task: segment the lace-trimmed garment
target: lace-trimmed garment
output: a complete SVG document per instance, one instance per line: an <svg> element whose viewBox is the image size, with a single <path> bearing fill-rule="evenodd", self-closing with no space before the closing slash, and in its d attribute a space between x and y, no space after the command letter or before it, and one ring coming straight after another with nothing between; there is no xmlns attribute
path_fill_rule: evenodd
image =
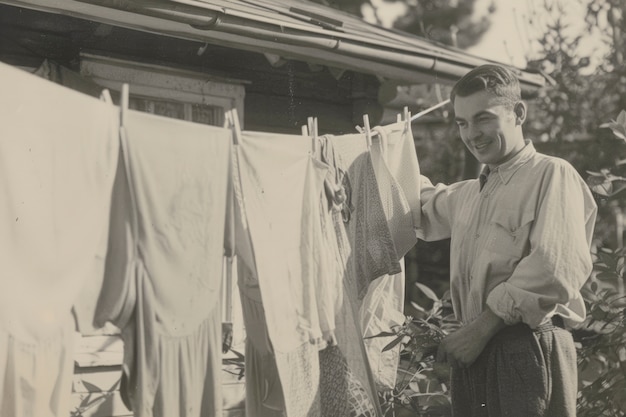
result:
<svg viewBox="0 0 626 417"><path fill-rule="evenodd" d="M348 195L347 208L344 212L344 219L348 236L351 246L351 261L354 265L355 271L357 298L361 301L367 292L369 284L377 278L386 274L395 274L401 271L399 260L383 207L372 161L364 134L352 134L339 136L328 136L347 169L347 174L344 180L344 186Z"/></svg>
<svg viewBox="0 0 626 417"><path fill-rule="evenodd" d="M124 145L125 169L118 170L111 222L111 234L104 285L99 302L97 320L101 325L108 319L121 328L125 346L123 393L137 417L148 416L188 416L221 415L221 316L220 287L222 278L223 244L231 137L229 130L130 111L122 140Z"/></svg>
<svg viewBox="0 0 626 417"><path fill-rule="evenodd" d="M320 351L320 363L323 380L325 375L335 375L325 381L335 381L335 385L331 385L327 387L322 386L322 401L324 401L324 389L331 396L333 391L340 393L343 389L348 389L349 416L365 417L382 415L378 404L377 395L365 348L358 315L358 306L355 273L355 266L351 259L351 247L343 220L342 211L348 203L347 201L339 205L331 207L332 221L340 262L343 267L339 271L342 276L343 303L335 319L337 343L336 349L328 352ZM326 178L336 185L341 185L348 182L346 170L341 157L336 150L328 137L321 137L321 159L331 167L331 174ZM345 370L338 369L336 360L345 364ZM342 375L345 379L339 379L336 375ZM323 369L326 365L333 369Z"/></svg>
<svg viewBox="0 0 626 417"><path fill-rule="evenodd" d="M383 205L398 255L403 257L417 242L415 228L419 223L421 209L419 203L419 168L409 124L404 122L373 129L379 134L372 138L371 154ZM363 334L367 337L387 331L404 323L404 313L405 275L403 271L394 275L385 275L376 279L372 284L362 306L361 315ZM401 347L398 346L385 352L381 351L393 338L372 338L364 340L376 382L380 389L386 390L395 388L397 370Z"/></svg>
<svg viewBox="0 0 626 417"><path fill-rule="evenodd" d="M73 324L71 309L86 280L96 279L102 272L106 243L111 190L118 155L118 113L113 106L31 75L26 72L0 63L0 111L3 119L0 128L0 246L2 272L0 276L0 415L13 417L69 415L73 358Z"/></svg>

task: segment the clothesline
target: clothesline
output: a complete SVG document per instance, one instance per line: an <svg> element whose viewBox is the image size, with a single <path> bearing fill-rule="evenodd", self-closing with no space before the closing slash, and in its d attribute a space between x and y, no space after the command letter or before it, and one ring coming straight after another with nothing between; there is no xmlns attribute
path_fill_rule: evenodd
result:
<svg viewBox="0 0 626 417"><path fill-rule="evenodd" d="M437 109L446 105L450 102L450 99L447 99L443 101L420 112L419 112L411 117L411 122L416 120L421 117Z"/></svg>
<svg viewBox="0 0 626 417"><path fill-rule="evenodd" d="M450 98L443 101L424 110L419 112L411 117L407 107L404 107L404 117L398 113L398 122L404 120L410 123L429 113L442 107L450 103ZM373 137L379 134L375 131L371 131L370 126L369 117L366 113L363 117L364 122L363 127L355 126L358 132L367 134L368 144L372 137ZM317 129L313 133L313 137L317 136ZM307 127L303 126L303 133L306 132L306 128ZM309 120L309 126L312 124Z"/></svg>

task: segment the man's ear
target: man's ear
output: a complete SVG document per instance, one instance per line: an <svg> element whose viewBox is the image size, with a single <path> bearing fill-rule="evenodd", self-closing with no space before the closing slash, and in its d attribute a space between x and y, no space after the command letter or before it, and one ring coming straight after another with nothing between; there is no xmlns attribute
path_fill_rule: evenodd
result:
<svg viewBox="0 0 626 417"><path fill-rule="evenodd" d="M526 118L527 114L527 107L525 103L522 101L518 101L514 106L514 110L516 122L516 125L520 125L521 126L524 122Z"/></svg>

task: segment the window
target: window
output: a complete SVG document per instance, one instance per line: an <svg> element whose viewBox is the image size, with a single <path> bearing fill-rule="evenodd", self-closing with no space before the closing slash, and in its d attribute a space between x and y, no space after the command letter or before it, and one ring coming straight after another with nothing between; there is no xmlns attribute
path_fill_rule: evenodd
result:
<svg viewBox="0 0 626 417"><path fill-rule="evenodd" d="M129 83L129 108L163 116L217 126L224 126L224 112L236 107L241 122L243 118L243 108L245 91L242 80L231 80L200 73L167 67L81 53L81 74L91 79L98 84L113 91L120 91L122 83Z"/></svg>

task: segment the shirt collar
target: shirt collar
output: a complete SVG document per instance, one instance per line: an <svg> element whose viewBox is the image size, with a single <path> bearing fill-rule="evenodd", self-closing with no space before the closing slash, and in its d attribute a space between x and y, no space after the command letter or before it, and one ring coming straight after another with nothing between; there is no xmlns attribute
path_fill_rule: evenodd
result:
<svg viewBox="0 0 626 417"><path fill-rule="evenodd" d="M504 163L490 169L489 173L499 175L503 184L507 184L518 169L531 159L536 153L533 143L529 140L525 140L526 145L512 158Z"/></svg>

